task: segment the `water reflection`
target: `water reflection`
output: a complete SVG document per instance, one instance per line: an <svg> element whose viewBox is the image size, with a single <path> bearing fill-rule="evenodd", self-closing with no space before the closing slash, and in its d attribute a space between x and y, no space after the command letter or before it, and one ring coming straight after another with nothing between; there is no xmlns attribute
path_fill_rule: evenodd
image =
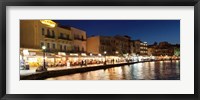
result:
<svg viewBox="0 0 200 100"><path fill-rule="evenodd" d="M174 60L172 61L168 61L150 62L140 63L129 65L122 66L120 67L116 67L112 68L93 71L90 72L80 73L69 75L62 76L50 78L46 79L49 80L179 80L180 78L180 61L178 60Z"/></svg>

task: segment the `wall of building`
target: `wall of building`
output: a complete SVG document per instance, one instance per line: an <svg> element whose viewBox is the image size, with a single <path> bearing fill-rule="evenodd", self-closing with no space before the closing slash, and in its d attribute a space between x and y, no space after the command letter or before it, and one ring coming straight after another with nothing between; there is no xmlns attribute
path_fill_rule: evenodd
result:
<svg viewBox="0 0 200 100"><path fill-rule="evenodd" d="M40 20L21 20L20 23L20 47L25 48L41 49L41 46L44 45L47 47L47 51L52 52L59 52L57 51L69 52L73 51L74 46L73 42L74 38L74 36L71 30L69 29L62 28L56 25L55 27L51 27L47 25L41 23ZM78 29L74 29L77 30L73 33L80 34L84 37L85 40L86 38L86 34L85 32ZM84 47L84 51L86 51L86 41L81 41L76 43L74 43L80 45L80 47ZM62 38L61 36L62 33Z"/></svg>
<svg viewBox="0 0 200 100"><path fill-rule="evenodd" d="M87 51L89 52L93 52L97 54L100 53L100 54L104 54L105 50L106 51L106 55L118 55L121 54L119 55L130 53L130 39L122 36L118 36L114 37L110 36L94 36L87 39ZM116 53L117 51L117 54Z"/></svg>
<svg viewBox="0 0 200 100"><path fill-rule="evenodd" d="M73 50L73 37L72 32L68 29L66 29L58 27L57 30L57 38L56 36L57 40L57 50L67 52L69 52Z"/></svg>
<svg viewBox="0 0 200 100"><path fill-rule="evenodd" d="M52 51L52 50L56 51L57 49L57 44L58 46L56 38L58 36L57 32L58 33L57 27L50 27L41 23L38 19L36 22L37 22L37 27L36 29L38 30L37 33L34 34L37 34L37 40L36 38L37 44L37 48L41 48L43 44L44 45L47 47L47 51ZM55 49L54 47L53 45L55 45Z"/></svg>
<svg viewBox="0 0 200 100"><path fill-rule="evenodd" d="M95 37L91 37L87 38L87 53L99 54L100 52L100 37L98 36L93 36Z"/></svg>
<svg viewBox="0 0 200 100"><path fill-rule="evenodd" d="M100 43L99 52L102 54L104 54L105 50L107 54L108 55L112 55L115 51L116 46L114 45L114 41L115 41L113 37L107 36L100 36Z"/></svg>
<svg viewBox="0 0 200 100"><path fill-rule="evenodd" d="M36 33L35 26L35 22L31 20L20 20L20 47L27 48L35 48L37 47L36 40L36 36L35 31Z"/></svg>
<svg viewBox="0 0 200 100"><path fill-rule="evenodd" d="M79 51L77 52L81 51L82 52L86 52L86 44L87 46L86 41L86 32L82 30L72 27L71 26L71 30L74 38L73 43L74 47L74 51Z"/></svg>
<svg viewBox="0 0 200 100"><path fill-rule="evenodd" d="M129 53L130 55L131 45L130 44L131 40L130 42L130 37L124 36L116 36L114 37L116 41L117 41L115 45L116 45L120 54L125 54Z"/></svg>

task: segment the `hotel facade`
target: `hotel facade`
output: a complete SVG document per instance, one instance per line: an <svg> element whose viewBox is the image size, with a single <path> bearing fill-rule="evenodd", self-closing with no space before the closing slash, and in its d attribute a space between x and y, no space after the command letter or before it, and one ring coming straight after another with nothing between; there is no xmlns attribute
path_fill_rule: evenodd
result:
<svg viewBox="0 0 200 100"><path fill-rule="evenodd" d="M47 62L49 66L63 65L66 64L66 61L69 60L77 63L79 58L86 55L86 32L82 30L76 28L70 27L65 27L59 26L56 22L49 20L20 20L20 59L23 61L29 62L30 66L37 66L42 65L43 56L43 52L41 48L42 46L46 46L45 52L46 56L46 62Z"/></svg>

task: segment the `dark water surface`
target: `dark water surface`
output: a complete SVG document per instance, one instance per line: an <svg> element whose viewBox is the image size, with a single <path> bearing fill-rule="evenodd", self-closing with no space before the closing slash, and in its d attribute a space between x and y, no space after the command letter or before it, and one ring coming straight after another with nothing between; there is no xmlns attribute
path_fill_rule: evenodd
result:
<svg viewBox="0 0 200 100"><path fill-rule="evenodd" d="M116 67L106 69L98 70L82 73L73 74L69 75L60 76L46 79L47 80L180 80L180 61L178 60L174 60L172 61L163 61L151 62L139 63L135 64Z"/></svg>

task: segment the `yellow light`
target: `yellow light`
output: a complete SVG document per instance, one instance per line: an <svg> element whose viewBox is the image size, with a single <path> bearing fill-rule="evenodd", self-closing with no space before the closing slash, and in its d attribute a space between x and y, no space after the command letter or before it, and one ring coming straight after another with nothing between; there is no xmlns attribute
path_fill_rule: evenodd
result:
<svg viewBox="0 0 200 100"><path fill-rule="evenodd" d="M23 50L23 55L25 55L25 56L29 55L29 51L26 49Z"/></svg>
<svg viewBox="0 0 200 100"><path fill-rule="evenodd" d="M55 27L56 25L56 23L51 20L40 20L41 23L47 25L51 27Z"/></svg>
<svg viewBox="0 0 200 100"><path fill-rule="evenodd" d="M46 46L42 46L42 49L45 50L46 48Z"/></svg>

